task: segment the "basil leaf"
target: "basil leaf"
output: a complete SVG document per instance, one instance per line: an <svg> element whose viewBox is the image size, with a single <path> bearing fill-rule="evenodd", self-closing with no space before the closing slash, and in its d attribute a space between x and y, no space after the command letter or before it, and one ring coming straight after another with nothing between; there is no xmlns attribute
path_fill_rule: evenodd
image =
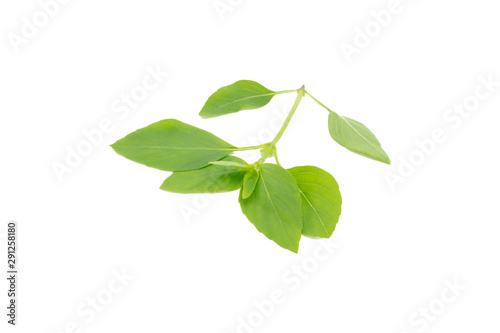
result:
<svg viewBox="0 0 500 333"><path fill-rule="evenodd" d="M242 197L243 199L247 199L253 192L259 178L259 174L255 168L256 167L252 167L245 175L243 180L242 193Z"/></svg>
<svg viewBox="0 0 500 333"><path fill-rule="evenodd" d="M330 111L328 122L329 130L331 136L337 143L353 152L366 157L385 163L390 164L390 160L388 156L382 148L380 143L372 132L364 125L350 118L339 116L334 112Z"/></svg>
<svg viewBox="0 0 500 333"><path fill-rule="evenodd" d="M168 119L157 122L133 132L111 145L114 150L119 154L131 160L144 165L166 171L176 171L196 169L206 166L209 162L217 160L228 155L234 150L233 146L212 134L196 127L184 123L174 119Z"/></svg>
<svg viewBox="0 0 500 333"><path fill-rule="evenodd" d="M210 164L202 169L175 172L164 181L160 189L167 191L179 193L216 193L233 191L239 189L242 185L246 170L239 167ZM241 164L247 164L244 160L233 156L227 156L220 161L233 162Z"/></svg>
<svg viewBox="0 0 500 333"><path fill-rule="evenodd" d="M301 236L302 226L302 220L301 199L298 187L294 179L291 174L281 167L273 164L263 164L260 171L260 177L253 192L247 199L243 199L242 191L240 191L240 196L239 201L243 212L259 231L282 247L291 251L297 253Z"/></svg>
<svg viewBox="0 0 500 333"><path fill-rule="evenodd" d="M237 112L243 110L255 109L266 105L277 93L268 89L256 82L248 80L241 80L219 89L209 97L199 114L202 118L209 118Z"/></svg>
<svg viewBox="0 0 500 333"><path fill-rule="evenodd" d="M301 166L288 169L298 185L302 200L302 217L303 225L302 234L313 237L329 238L332 234L339 219L341 208L342 200L338 185L334 177L327 172L317 167L309 166Z"/></svg>

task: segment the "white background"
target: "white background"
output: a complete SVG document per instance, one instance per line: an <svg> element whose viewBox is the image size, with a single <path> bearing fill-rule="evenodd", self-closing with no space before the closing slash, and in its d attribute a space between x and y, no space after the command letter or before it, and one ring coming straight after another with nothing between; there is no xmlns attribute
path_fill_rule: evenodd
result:
<svg viewBox="0 0 500 333"><path fill-rule="evenodd" d="M212 1L95 1L68 1L38 32L16 48L10 41L41 8L36 0L19 0L0 3L0 80L1 208L2 234L8 220L19 220L19 315L16 329L6 324L6 280L0 284L1 332L238 332L239 318L254 325L239 332L499 332L500 293L498 188L500 184L498 155L500 86L459 124L444 119L448 109L474 95L482 76L500 82L499 7L491 0L459 1L401 0L399 12L348 61L341 49L342 42L353 45L357 32L375 19L369 12L387 9L389 1L296 1L232 0L231 10L219 15ZM394 162L389 166L358 156L337 145L328 135L326 112L306 97L278 146L283 166L316 165L335 175L344 199L342 215L332 240L340 245L330 254L321 249L322 261L317 261L319 241L303 238L298 256L279 247L258 232L240 211L236 192L210 197L166 193L157 188L169 174L130 162L114 153L108 144L139 128L165 118L175 118L211 131L231 143L240 144L257 137L266 138L270 127L276 129L276 114L288 110L295 96L279 95L265 108L203 121L197 114L208 96L218 88L241 79L253 79L274 90L295 89L304 84L311 93L340 114L359 120L375 133ZM96 129L104 118L115 125L71 173L65 173L60 182L53 169L54 162L65 163L67 151L86 139L82 132ZM168 71L168 77L122 120L113 110L113 102L142 83L147 67ZM426 140L440 127L447 136L393 191L386 180L387 171L397 175L403 159L419 156L416 140ZM262 316L253 303L268 300L273 290L282 291L284 302ZM108 283L114 284L114 272L123 271L134 278L109 300ZM77 313L96 295L109 302L91 318ZM298 279L290 270L305 263L310 273ZM420 318L417 311L430 307L433 320ZM446 281L467 287L453 295ZM1 239L2 272L5 268L5 239Z"/></svg>

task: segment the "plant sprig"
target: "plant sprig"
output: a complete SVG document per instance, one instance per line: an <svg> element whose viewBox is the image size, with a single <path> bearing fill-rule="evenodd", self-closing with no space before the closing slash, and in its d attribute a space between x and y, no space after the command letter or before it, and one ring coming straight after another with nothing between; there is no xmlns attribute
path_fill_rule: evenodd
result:
<svg viewBox="0 0 500 333"><path fill-rule="evenodd" d="M283 248L297 253L301 236L329 238L335 229L341 212L342 199L337 182L328 172L313 166L300 166L285 170L279 163L276 146L286 130L302 99L306 94L329 112L328 127L331 137L342 146L358 154L390 165L390 160L373 133L364 125L352 119L338 115L310 94L303 86L296 90L271 91L255 81L242 80L221 88L210 96L200 112L201 117L210 118L246 110L256 109L265 106L278 94L296 93L297 97L281 128L271 141L261 145L245 147L236 147L208 132L174 119L162 120L131 133L113 144L113 149L122 156L150 167L173 172L160 186L162 190L179 193L216 193L240 190L239 201L242 211L258 230ZM235 151L259 150L262 156L252 164L232 155ZM270 157L274 157L276 164L265 163Z"/></svg>

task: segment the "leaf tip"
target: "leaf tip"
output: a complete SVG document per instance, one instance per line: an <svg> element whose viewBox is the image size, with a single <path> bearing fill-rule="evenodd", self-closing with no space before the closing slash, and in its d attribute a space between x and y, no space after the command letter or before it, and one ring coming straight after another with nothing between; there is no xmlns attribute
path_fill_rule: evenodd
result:
<svg viewBox="0 0 500 333"><path fill-rule="evenodd" d="M391 161L388 155L384 152L384 155L381 161L382 162L386 164L391 165Z"/></svg>
<svg viewBox="0 0 500 333"><path fill-rule="evenodd" d="M293 245L292 243L290 247L283 247L286 249L296 254L298 254L299 248L299 242L298 242L294 244Z"/></svg>
<svg viewBox="0 0 500 333"><path fill-rule="evenodd" d="M109 145L116 153L118 148L119 147L117 147L120 140L117 140L117 141Z"/></svg>

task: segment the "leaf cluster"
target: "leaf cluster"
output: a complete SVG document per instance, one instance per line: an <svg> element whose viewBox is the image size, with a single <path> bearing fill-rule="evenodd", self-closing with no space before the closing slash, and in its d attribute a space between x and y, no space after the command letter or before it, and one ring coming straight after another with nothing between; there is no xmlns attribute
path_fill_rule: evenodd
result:
<svg viewBox="0 0 500 333"><path fill-rule="evenodd" d="M209 132L174 119L165 119L131 133L113 144L112 148L119 154L131 160L153 168L173 172L160 186L162 190L179 193L217 193L239 190L239 203L243 212L256 229L285 249L298 253L299 243L302 235L317 238L329 238L335 229L341 213L342 199L338 184L332 175L316 166L301 166L285 169L278 162L276 145L288 125L302 98L307 94L329 112L328 129L333 140L354 153L389 164L390 160L373 133L364 125L352 119L340 116L320 102L302 87L295 90L271 91L255 81L242 80L221 88L210 96L200 112L204 119L262 107L268 104L275 95L297 92L297 98L281 129L271 142L255 147L236 147ZM231 154L236 151L260 149L262 158L251 164ZM269 157L274 157L277 164L265 163Z"/></svg>

